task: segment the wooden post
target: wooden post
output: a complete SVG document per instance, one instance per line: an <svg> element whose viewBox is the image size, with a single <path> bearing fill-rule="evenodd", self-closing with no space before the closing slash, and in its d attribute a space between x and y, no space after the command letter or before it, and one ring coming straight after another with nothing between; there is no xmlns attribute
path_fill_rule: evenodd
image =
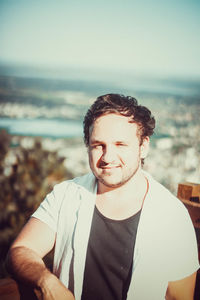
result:
<svg viewBox="0 0 200 300"><path fill-rule="evenodd" d="M192 199L190 198L195 198L200 199L200 184L193 183L187 182L183 182L178 185L178 192L177 197L181 199L190 200ZM198 201L199 203L199 200Z"/></svg>
<svg viewBox="0 0 200 300"><path fill-rule="evenodd" d="M20 283L18 283L14 280L10 278L0 279L0 300L38 300L37 296L31 288L24 285Z"/></svg>
<svg viewBox="0 0 200 300"><path fill-rule="evenodd" d="M199 200L197 199L200 199L200 184L198 184L187 182L183 182L185 183L180 183L178 186L178 191L177 196L184 204L188 210L189 213L193 223L194 227L200 229L200 204ZM190 201L194 199L198 200L199 201Z"/></svg>

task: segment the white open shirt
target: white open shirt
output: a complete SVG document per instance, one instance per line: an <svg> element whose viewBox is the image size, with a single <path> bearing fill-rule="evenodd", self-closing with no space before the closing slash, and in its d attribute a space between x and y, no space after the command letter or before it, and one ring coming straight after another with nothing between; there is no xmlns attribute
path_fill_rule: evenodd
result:
<svg viewBox="0 0 200 300"><path fill-rule="evenodd" d="M198 254L196 238L193 226L187 210L182 203L165 188L145 172L145 175L149 182L149 190L145 199L139 222L135 246L133 261L133 270L132 277L128 293L127 300L161 300L165 299L165 294L169 281L179 280L192 274L199 268ZM56 232L56 241L54 259L53 271L68 288L69 284L69 277L73 276L75 300L80 300L81 298L86 256L91 224L92 220L96 197L97 186L95 177L91 173L84 176L69 181L65 181L55 186L53 190L45 199L33 215L48 225L52 230ZM69 268L73 259L73 268Z"/></svg>

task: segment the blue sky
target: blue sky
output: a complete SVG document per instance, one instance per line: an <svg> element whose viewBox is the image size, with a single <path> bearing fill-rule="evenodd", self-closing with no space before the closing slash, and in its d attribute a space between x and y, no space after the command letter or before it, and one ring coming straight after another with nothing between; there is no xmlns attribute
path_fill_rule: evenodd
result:
<svg viewBox="0 0 200 300"><path fill-rule="evenodd" d="M145 1L133 0L109 0L105 1L87 0L39 0L0 0L0 61L26 63L37 65L83 67L103 70L130 71L141 73L196 76L200 76L200 1L186 0L170 0L166 1L160 0Z"/></svg>

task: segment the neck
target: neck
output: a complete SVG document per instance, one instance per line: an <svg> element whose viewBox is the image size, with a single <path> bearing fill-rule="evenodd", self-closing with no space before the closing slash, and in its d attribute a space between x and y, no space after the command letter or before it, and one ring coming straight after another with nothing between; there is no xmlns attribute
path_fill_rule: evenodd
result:
<svg viewBox="0 0 200 300"><path fill-rule="evenodd" d="M138 212L141 208L145 197L147 192L147 181L142 171L138 170L136 174L125 184L119 187L111 189L102 189L100 182L98 185L98 192L96 201L96 205L100 212L107 217L118 220L124 219L133 215Z"/></svg>

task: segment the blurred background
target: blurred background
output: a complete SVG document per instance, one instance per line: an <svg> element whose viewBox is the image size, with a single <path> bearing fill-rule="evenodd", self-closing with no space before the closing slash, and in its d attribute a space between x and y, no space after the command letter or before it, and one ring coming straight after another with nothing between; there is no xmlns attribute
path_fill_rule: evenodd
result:
<svg viewBox="0 0 200 300"><path fill-rule="evenodd" d="M156 131L152 139L149 157L145 161L144 167L176 195L178 183L183 181L200 182L200 69L200 37L199 33L200 23L200 2L196 0L171 0L167 1L151 0L147 1L131 0L120 1L68 0L0 0L0 278L7 276L4 264L6 253L11 243L25 222L56 183L88 172L87 152L84 146L82 136L82 120L87 109L97 96L107 93L119 93L136 97L139 103L150 108L157 121Z"/></svg>

